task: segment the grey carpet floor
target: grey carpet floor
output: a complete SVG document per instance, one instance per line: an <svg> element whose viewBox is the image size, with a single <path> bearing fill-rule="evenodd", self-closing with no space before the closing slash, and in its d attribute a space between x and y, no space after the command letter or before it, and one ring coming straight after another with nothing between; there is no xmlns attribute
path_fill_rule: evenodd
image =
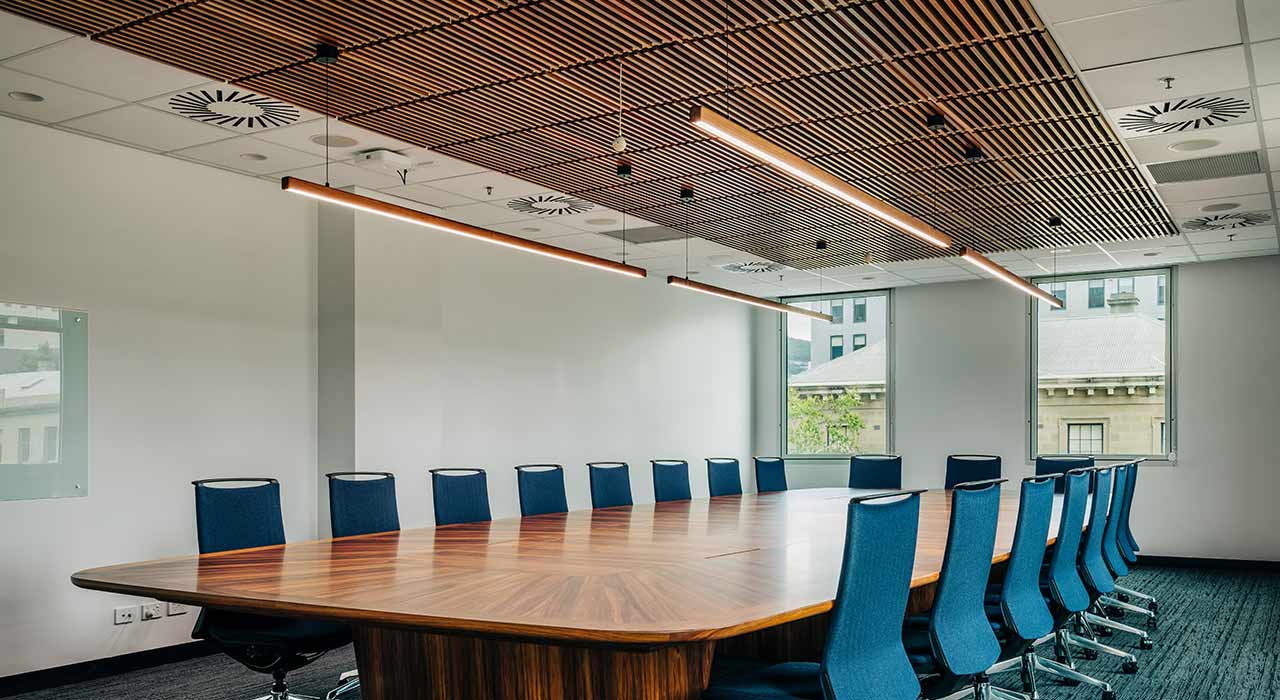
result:
<svg viewBox="0 0 1280 700"><path fill-rule="evenodd" d="M1104 658L1078 662L1082 671L1111 683L1122 700L1280 699L1280 574L1191 569L1142 568L1126 578L1125 585L1157 595L1161 606L1161 627L1155 633L1156 649L1141 652L1121 634L1111 638L1111 644L1134 650L1142 666L1136 675L1121 674L1119 659ZM269 683L225 657L215 655L107 678L13 697L23 700L164 699L246 700L264 695ZM290 675L292 691L322 697L342 672L356 667L351 647L333 652L311 665ZM1040 688L1043 700L1100 697L1097 690L1083 686L1071 688L1042 677ZM1016 672L994 675L994 683L1016 690L1020 688Z"/></svg>

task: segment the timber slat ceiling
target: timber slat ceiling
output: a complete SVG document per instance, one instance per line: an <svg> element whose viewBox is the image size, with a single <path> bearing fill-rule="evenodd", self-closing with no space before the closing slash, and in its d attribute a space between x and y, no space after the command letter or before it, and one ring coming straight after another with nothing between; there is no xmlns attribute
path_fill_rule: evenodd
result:
<svg viewBox="0 0 1280 700"><path fill-rule="evenodd" d="M414 0L0 0L1 7L180 68L229 82L323 113L323 70L311 60L317 42L334 43L343 53L331 73L333 117L766 258L802 268L916 259L944 254L706 138L686 122L690 105L704 104L986 253L1176 235L1168 214L1132 162L1027 0L453 0L425 3ZM626 181L616 178L609 145L617 131L619 66L624 76L623 118L635 175ZM929 132L923 122L932 112L945 115L949 130ZM698 199L685 205L675 195L686 182L695 186ZM961 156L969 146L980 146L986 159L969 163ZM1044 223L1051 214L1063 216L1069 225L1053 230ZM813 249L818 238L830 241L826 251Z"/></svg>

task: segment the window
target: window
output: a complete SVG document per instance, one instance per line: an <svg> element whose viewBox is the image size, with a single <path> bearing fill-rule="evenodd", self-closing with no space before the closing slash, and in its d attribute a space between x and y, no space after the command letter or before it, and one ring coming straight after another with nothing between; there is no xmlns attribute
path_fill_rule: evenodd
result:
<svg viewBox="0 0 1280 700"><path fill-rule="evenodd" d="M1088 308L1101 308L1105 306L1105 280L1101 279L1089 280L1088 287Z"/></svg>
<svg viewBox="0 0 1280 700"><path fill-rule="evenodd" d="M1063 305L1061 309L1049 307L1056 311L1065 311L1067 306L1067 287L1065 283L1051 283L1047 288L1050 294L1056 297L1062 301Z"/></svg>
<svg viewBox="0 0 1280 700"><path fill-rule="evenodd" d="M1175 450L1177 424L1172 403L1170 325L1174 308L1157 305L1158 289L1173 290L1171 272L1167 268L1134 273L1081 275L1052 281L1038 280L1042 288L1058 287L1071 298L1089 297L1090 303L1059 313L1045 313L1046 303L1032 303L1031 407L1033 414L1028 437L1031 455L1073 453L1119 458L1153 456L1163 459ZM1093 301L1097 290L1121 292L1102 299L1106 313L1098 313Z"/></svg>
<svg viewBox="0 0 1280 700"><path fill-rule="evenodd" d="M30 462L31 434L30 428L18 428L18 439L17 458L19 464L25 464Z"/></svg>
<svg viewBox="0 0 1280 700"><path fill-rule="evenodd" d="M42 450L43 460L47 463L56 463L58 459L59 446L58 439L59 430L57 426L46 426L44 429Z"/></svg>
<svg viewBox="0 0 1280 700"><path fill-rule="evenodd" d="M831 302L830 313L833 317L832 325L840 325L844 323L844 305L842 300L835 300Z"/></svg>
<svg viewBox="0 0 1280 700"><path fill-rule="evenodd" d="M829 355L831 360L837 359L843 356L843 350L844 346L843 341L843 336L838 335L830 337L830 351Z"/></svg>
<svg viewBox="0 0 1280 700"><path fill-rule="evenodd" d="M1067 453L1072 454L1097 455L1104 454L1104 425L1100 423L1072 423L1068 426L1068 446Z"/></svg>
<svg viewBox="0 0 1280 700"><path fill-rule="evenodd" d="M885 452L891 449L892 428L889 418L890 294L884 291L792 298L786 302L806 308L834 308L838 303L845 308L845 321L861 323L858 334L838 333L833 323L792 314L781 314L784 367L781 373L783 384L782 444L787 455L847 455L860 452Z"/></svg>

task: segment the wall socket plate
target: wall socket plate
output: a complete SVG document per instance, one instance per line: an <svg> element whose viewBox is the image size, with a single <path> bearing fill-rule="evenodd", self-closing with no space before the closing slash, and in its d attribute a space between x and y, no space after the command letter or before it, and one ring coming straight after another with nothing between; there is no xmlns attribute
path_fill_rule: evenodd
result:
<svg viewBox="0 0 1280 700"><path fill-rule="evenodd" d="M190 606L180 603L171 602L167 603L166 614L169 616L174 616L186 614L190 611Z"/></svg>
<svg viewBox="0 0 1280 700"><path fill-rule="evenodd" d="M164 616L164 604L160 602L149 602L141 605L141 620L146 621L159 619Z"/></svg>
<svg viewBox="0 0 1280 700"><path fill-rule="evenodd" d="M139 606L134 605L128 606L119 606L114 608L114 625L120 625L133 623L138 619L140 612Z"/></svg>

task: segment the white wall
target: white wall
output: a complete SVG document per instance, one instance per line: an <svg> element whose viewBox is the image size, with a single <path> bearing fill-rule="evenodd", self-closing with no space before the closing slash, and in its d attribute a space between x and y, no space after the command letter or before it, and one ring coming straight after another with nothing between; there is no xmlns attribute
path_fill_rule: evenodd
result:
<svg viewBox="0 0 1280 700"><path fill-rule="evenodd" d="M486 467L494 517L519 515L514 464L541 462L563 463L570 508L590 508L586 461L628 460L636 501L653 501L649 458L687 458L694 494L706 494L705 456L737 456L747 472L751 453L751 363L750 307L665 286L659 279L638 280L450 236L360 213L355 224L355 385L356 459L360 468L395 471L404 527L432 524L429 467Z"/></svg>
<svg viewBox="0 0 1280 700"><path fill-rule="evenodd" d="M1175 379L1178 405L1178 464L1143 467L1133 510L1133 528L1145 554L1193 557L1280 560L1280 509L1274 504L1280 485L1273 429L1280 414L1280 306L1280 257L1273 256L1181 266L1177 280ZM944 479L946 454L975 451L1002 455L1007 478L1021 478L1034 470L1027 460L1027 306L1025 298L995 280L910 287L895 291L895 444L904 461L904 486L939 487ZM756 397L754 450L759 454L778 453L778 349L776 313L757 313L753 337L760 350L753 375ZM841 486L847 477L847 461L793 461L787 465L791 486Z"/></svg>
<svg viewBox="0 0 1280 700"><path fill-rule="evenodd" d="M86 309L90 317L90 455L89 497L0 503L0 676L190 640L193 615L113 627L111 607L139 600L73 588L69 576L82 568L195 552L192 479L236 475L275 476L282 481L287 535L296 540L314 533L315 403L314 324L314 204L282 195L272 184L0 117L0 213L0 300Z"/></svg>

